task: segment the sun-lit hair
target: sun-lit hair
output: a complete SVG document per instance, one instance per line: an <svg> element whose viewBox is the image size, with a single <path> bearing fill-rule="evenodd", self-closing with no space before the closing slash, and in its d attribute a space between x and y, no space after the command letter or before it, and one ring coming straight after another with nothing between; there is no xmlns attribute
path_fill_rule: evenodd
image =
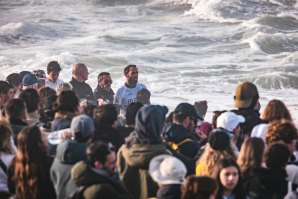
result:
<svg viewBox="0 0 298 199"><path fill-rule="evenodd" d="M261 117L262 119L267 121L270 122L283 119L292 121L292 118L290 113L286 106L282 101L276 99L272 99L274 100L269 101L262 113Z"/></svg>
<svg viewBox="0 0 298 199"><path fill-rule="evenodd" d="M297 129L294 124L290 121L286 120L282 120L280 121L276 121L269 123L266 133L266 144L268 145L274 143L272 142L282 141L287 144L290 144L292 141L297 139L298 138Z"/></svg>
<svg viewBox="0 0 298 199"><path fill-rule="evenodd" d="M226 150L215 150L211 148L209 144L207 144L205 148L203 153L197 162L197 164L202 163L204 163L205 164L206 172L208 172L203 175L212 176L218 165L218 162L222 159L226 158L230 158L236 160L236 158L235 154L233 150L230 145Z"/></svg>
<svg viewBox="0 0 298 199"><path fill-rule="evenodd" d="M244 142L241 147L240 153L238 157L237 162L240 168L243 177L247 176L251 170L261 167L265 148L265 146L264 142L261 138L253 137L244 141Z"/></svg>
<svg viewBox="0 0 298 199"><path fill-rule="evenodd" d="M48 171L46 169L45 164L47 156L46 151L46 147L42 140L41 133L38 127L34 126L28 126L21 131L18 136L18 148L16 156L15 170L14 175L16 187L16 197L24 199L36 199L40 198L39 195L38 185L39 185Z"/></svg>

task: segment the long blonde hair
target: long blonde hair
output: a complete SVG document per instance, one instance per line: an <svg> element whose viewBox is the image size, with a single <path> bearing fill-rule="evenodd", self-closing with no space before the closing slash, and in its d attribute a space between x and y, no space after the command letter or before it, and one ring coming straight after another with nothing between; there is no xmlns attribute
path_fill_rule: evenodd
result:
<svg viewBox="0 0 298 199"><path fill-rule="evenodd" d="M235 160L236 160L236 156L233 150L230 145L224 150L216 150L212 149L210 145L208 144L207 143L203 153L197 162L197 164L201 163L205 163L206 167L207 174L205 175L212 176L217 169L218 162L223 159L228 158Z"/></svg>

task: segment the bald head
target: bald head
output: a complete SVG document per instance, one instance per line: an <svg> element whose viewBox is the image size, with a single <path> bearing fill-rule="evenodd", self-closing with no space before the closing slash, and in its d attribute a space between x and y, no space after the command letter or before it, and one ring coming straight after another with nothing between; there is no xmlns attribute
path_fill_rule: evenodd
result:
<svg viewBox="0 0 298 199"><path fill-rule="evenodd" d="M77 64L73 65L72 70L72 75L77 81L81 82L85 82L88 78L88 70L85 64L81 63L75 63Z"/></svg>

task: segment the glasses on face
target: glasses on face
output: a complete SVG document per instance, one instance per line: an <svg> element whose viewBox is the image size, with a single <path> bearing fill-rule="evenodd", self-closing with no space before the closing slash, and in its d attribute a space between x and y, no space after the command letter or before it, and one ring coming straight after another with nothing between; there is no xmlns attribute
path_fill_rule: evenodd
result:
<svg viewBox="0 0 298 199"><path fill-rule="evenodd" d="M112 84L114 82L111 80L104 80L105 85L106 84L110 84L108 83Z"/></svg>

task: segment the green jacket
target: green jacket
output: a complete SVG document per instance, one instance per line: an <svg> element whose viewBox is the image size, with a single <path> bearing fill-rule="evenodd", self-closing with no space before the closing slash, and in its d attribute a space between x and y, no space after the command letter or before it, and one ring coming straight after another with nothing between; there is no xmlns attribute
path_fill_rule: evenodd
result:
<svg viewBox="0 0 298 199"><path fill-rule="evenodd" d="M84 198L87 199L96 199L100 198L115 199L131 199L131 197L127 191L119 184L112 180L108 173L102 170L97 171L93 169L83 161L81 161L74 165L74 166L71 171L71 177L72 179L78 187L86 187L83 193Z"/></svg>
<svg viewBox="0 0 298 199"><path fill-rule="evenodd" d="M117 156L117 165L119 173L120 178L128 190L134 197L136 199L146 199L151 197L155 197L157 192L158 188L157 184L153 181L149 174L148 170L151 159L158 155L163 154L167 154L165 145L161 144L133 144L129 149L125 143L119 150Z"/></svg>

